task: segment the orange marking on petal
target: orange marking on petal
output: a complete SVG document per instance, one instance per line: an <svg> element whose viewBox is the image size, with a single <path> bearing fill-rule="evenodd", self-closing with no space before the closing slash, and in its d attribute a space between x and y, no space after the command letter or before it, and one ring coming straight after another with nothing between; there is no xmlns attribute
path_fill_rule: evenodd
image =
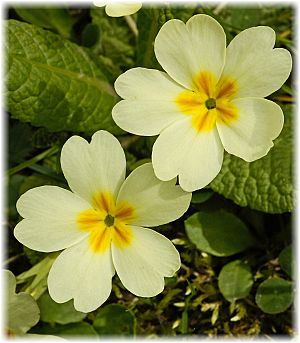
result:
<svg viewBox="0 0 300 343"><path fill-rule="evenodd" d="M109 248L110 248L112 236L112 233L110 229L105 228L105 226L95 230L93 230L90 235L89 238L90 248L91 246L92 251L96 253L100 253L104 252Z"/></svg>
<svg viewBox="0 0 300 343"><path fill-rule="evenodd" d="M231 98L236 94L237 90L237 86L235 81L228 79L225 78L225 79L219 81L218 85L217 86L216 98L218 99L223 98Z"/></svg>
<svg viewBox="0 0 300 343"><path fill-rule="evenodd" d="M117 209L115 214L116 218L117 218L127 223L131 222L135 217L135 213L134 208L127 204L123 202L123 203L118 204Z"/></svg>
<svg viewBox="0 0 300 343"><path fill-rule="evenodd" d="M114 230L112 238L113 243L119 248L123 248L128 246L131 244L133 237L133 233L131 228L130 227L130 226L122 224L123 223L118 223L114 226Z"/></svg>
<svg viewBox="0 0 300 343"><path fill-rule="evenodd" d="M193 80L194 83L196 87L196 92L199 93L204 93L204 95L208 98L214 97L214 93L216 86L216 80L215 76L211 73L206 71L203 71L198 74Z"/></svg>
<svg viewBox="0 0 300 343"><path fill-rule="evenodd" d="M192 116L192 127L198 132L210 131L214 129L217 121L224 124L230 124L230 122L238 118L238 108L231 102L237 91L237 85L234 80L227 78L223 78L217 83L214 74L204 70L192 79L195 87L194 91L188 90L183 91L176 97L175 101L180 110L183 114Z"/></svg>
<svg viewBox="0 0 300 343"><path fill-rule="evenodd" d="M77 218L77 222L80 229L90 232L89 239L89 244L92 251L96 253L101 253L110 248L112 240L119 248L127 246L131 243L133 235L131 228L127 224L132 222L132 220L136 217L134 208L124 201L116 206L114 198L110 192L98 192L93 198L93 206L95 207L80 212Z"/></svg>
<svg viewBox="0 0 300 343"><path fill-rule="evenodd" d="M82 230L86 230L89 231L94 229L99 223L103 222L105 214L102 213L93 209L88 209L81 212L80 213L77 218L77 222Z"/></svg>

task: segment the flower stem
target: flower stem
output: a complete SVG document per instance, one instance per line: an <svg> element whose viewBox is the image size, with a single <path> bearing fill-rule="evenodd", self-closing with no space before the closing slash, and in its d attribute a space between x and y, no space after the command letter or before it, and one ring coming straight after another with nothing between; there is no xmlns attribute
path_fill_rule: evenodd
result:
<svg viewBox="0 0 300 343"><path fill-rule="evenodd" d="M128 16L124 16L125 19L129 27L135 36L136 38L138 35L138 31L136 23L133 18L129 15Z"/></svg>
<svg viewBox="0 0 300 343"><path fill-rule="evenodd" d="M39 161L43 160L43 159L52 155L58 152L59 151L59 147L58 146L54 146L49 149L45 151L44 151L31 159L20 164L19 165L8 170L7 175L10 176L11 176L20 171L27 168L36 163Z"/></svg>

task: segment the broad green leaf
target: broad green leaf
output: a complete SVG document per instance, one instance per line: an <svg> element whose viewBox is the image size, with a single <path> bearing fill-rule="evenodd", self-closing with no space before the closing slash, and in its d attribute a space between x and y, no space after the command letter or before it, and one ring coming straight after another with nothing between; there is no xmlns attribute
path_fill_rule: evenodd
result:
<svg viewBox="0 0 300 343"><path fill-rule="evenodd" d="M214 193L214 192L208 189L208 190L205 189L203 190L196 191L192 193L192 198L191 203L194 204L199 204L204 202L208 200Z"/></svg>
<svg viewBox="0 0 300 343"><path fill-rule="evenodd" d="M198 249L216 256L229 256L242 251L246 249L254 243L254 240L244 223L239 218L232 214L223 210L212 212L199 212L194 214L185 221L185 227L188 238L195 244Z"/></svg>
<svg viewBox="0 0 300 343"><path fill-rule="evenodd" d="M227 264L222 268L218 278L218 285L221 292L225 299L231 302L247 297L252 287L253 283L253 279L250 267L241 261L237 260Z"/></svg>
<svg viewBox="0 0 300 343"><path fill-rule="evenodd" d="M293 187L292 172L293 168L292 164L293 160L293 143L292 134L293 128L291 120L293 106L284 106L283 109L285 116L285 122L283 130L278 138L274 141L274 146L266 156L254 162L249 163L235 156L226 153L224 157L223 165L219 174L210 185L213 190L232 200L240 206L249 206L250 208L269 213L280 213L292 211L293 207Z"/></svg>
<svg viewBox="0 0 300 343"><path fill-rule="evenodd" d="M293 257L292 252L292 245L288 246L282 250L279 256L279 262L282 270L286 272L290 277L292 277L294 265Z"/></svg>
<svg viewBox="0 0 300 343"><path fill-rule="evenodd" d="M293 301L293 290L292 283L286 280L279 278L274 277L264 281L259 286L257 290L256 297L255 299L257 304L262 311L269 314L275 314L283 312L289 308Z"/></svg>
<svg viewBox="0 0 300 343"><path fill-rule="evenodd" d="M54 7L49 8L45 7L41 8L35 7L34 8L26 6L27 7L14 7L15 10L20 17L26 21L30 23L44 28L53 29L66 38L69 38L72 30L73 21L67 10L63 8L52 8Z"/></svg>
<svg viewBox="0 0 300 343"><path fill-rule="evenodd" d="M121 132L113 122L111 115L112 108L117 101L117 97L112 87L108 82L96 59L85 49L64 39L58 35L29 24L9 19L7 23L7 36L6 55L8 59L6 79L7 103L8 109L12 116L22 121L29 122L33 125L46 127L50 131L58 131L69 130L75 132L84 131L88 133L92 133L99 129L105 129L114 133Z"/></svg>
<svg viewBox="0 0 300 343"><path fill-rule="evenodd" d="M40 312L38 306L32 296L23 292L17 294L15 293L16 287L16 281L15 277L11 271L7 270L2 271L6 284L6 319L5 328L10 334L21 335L25 333L39 321L39 317Z"/></svg>
<svg viewBox="0 0 300 343"><path fill-rule="evenodd" d="M40 309L40 318L43 322L52 323L65 324L79 322L86 317L86 313L81 313L83 312L76 311L73 305L73 299L65 303L60 304L55 302L50 296L48 292L45 292L38 300L38 305Z"/></svg>
<svg viewBox="0 0 300 343"><path fill-rule="evenodd" d="M93 323L93 326L100 336L106 335L111 336L115 335L120 336L126 336L135 334L135 319L134 315L123 306L118 304L109 304L99 309L96 317Z"/></svg>

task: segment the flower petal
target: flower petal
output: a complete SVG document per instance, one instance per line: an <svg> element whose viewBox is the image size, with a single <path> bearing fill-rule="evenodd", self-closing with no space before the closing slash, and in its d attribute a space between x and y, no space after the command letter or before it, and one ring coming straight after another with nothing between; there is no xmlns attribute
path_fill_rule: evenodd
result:
<svg viewBox="0 0 300 343"><path fill-rule="evenodd" d="M118 126L127 131L136 134L149 136L158 134L166 127L175 121L182 119L182 114L175 102L176 97L186 89L175 82L165 73L160 71L142 68L135 68L129 70L117 78L115 84L115 88L118 94L126 100L119 102L113 109L112 114L114 119Z"/></svg>
<svg viewBox="0 0 300 343"><path fill-rule="evenodd" d="M81 242L63 251L55 261L49 273L48 282L49 293L53 300L59 303L62 303L74 298L74 306L77 311L85 312L89 312L94 310L100 306L106 301L110 294L112 286L112 278L114 274L114 270L111 257L111 250L109 249L101 253L93 253L86 239Z"/></svg>
<svg viewBox="0 0 300 343"><path fill-rule="evenodd" d="M131 245L122 249L112 245L112 252L113 262L119 277L122 283L129 291L138 296L147 297L154 296L162 292L164 285L164 277L171 277L180 267L180 257L178 252L170 240L158 233L152 230L139 227L131 226L133 233L133 240Z"/></svg>
<svg viewBox="0 0 300 343"><path fill-rule="evenodd" d="M192 126L192 119L189 117L180 122L176 122L162 132L154 144L152 154L153 165L156 176L160 179L166 181L171 179L179 174L179 184L184 190L189 192L202 188L212 181L221 169L223 158L223 148L219 137L216 128L206 132L197 132Z"/></svg>
<svg viewBox="0 0 300 343"><path fill-rule="evenodd" d="M280 133L283 127L284 117L280 106L270 100L259 98L244 98L233 101L239 111L239 118L228 125L218 123L217 126L222 142L226 151L239 157L248 162L251 162L265 156L273 145L273 141Z"/></svg>
<svg viewBox="0 0 300 343"><path fill-rule="evenodd" d="M126 179L121 188L117 199L117 203L124 201L128 202L135 209L136 217L132 222L134 225L143 226L155 226L164 224L177 219L185 213L189 206L191 198L191 194L183 191L180 187L175 185L176 180L174 179L168 182L163 182L156 177L151 163L147 163L135 169Z"/></svg>
<svg viewBox="0 0 300 343"><path fill-rule="evenodd" d="M193 78L202 71L209 71L215 74L217 80L221 73L224 64L226 43L226 39L224 31L220 24L210 16L199 14L189 19L186 25L181 21L176 19L167 21L160 30L155 40L154 48L157 59L166 72L176 81L185 87L190 89L194 89Z"/></svg>
<svg viewBox="0 0 300 343"><path fill-rule="evenodd" d="M215 127L212 131L200 133L198 135L193 142L182 164L182 167L179 174L179 185L185 190L191 192L204 187L207 185L217 176L221 169L223 161L223 156L224 150L218 133Z"/></svg>
<svg viewBox="0 0 300 343"><path fill-rule="evenodd" d="M81 231L77 223L76 219L80 211L86 210L90 205L84 200L67 190L54 186L43 186L31 189L22 195L19 199L16 206L18 211L25 219L18 223L14 231L15 237L23 244L31 249L46 252L61 250L74 244L83 239L87 234L87 232Z"/></svg>
<svg viewBox="0 0 300 343"><path fill-rule="evenodd" d="M93 196L98 192L111 192L114 197L117 193L120 186L124 180L126 168L126 161L124 152L118 140L113 135L106 131L101 130L95 133L92 137L90 144L82 138L78 136L72 136L65 144L62 149L61 156L61 165L64 174L72 191L76 193L91 203Z"/></svg>
<svg viewBox="0 0 300 343"><path fill-rule="evenodd" d="M238 88L236 97L264 97L269 95L281 87L288 77L291 71L292 65L292 61L291 56L288 50L279 48L273 49L275 42L275 31L269 27L261 26L247 29L238 34L231 42L227 48L226 57L226 61L223 73L223 77L228 77L237 81Z"/></svg>
<svg viewBox="0 0 300 343"><path fill-rule="evenodd" d="M107 3L105 10L107 15L113 17L118 17L130 15L136 13L142 6L142 4L140 3L109 3L108 5Z"/></svg>

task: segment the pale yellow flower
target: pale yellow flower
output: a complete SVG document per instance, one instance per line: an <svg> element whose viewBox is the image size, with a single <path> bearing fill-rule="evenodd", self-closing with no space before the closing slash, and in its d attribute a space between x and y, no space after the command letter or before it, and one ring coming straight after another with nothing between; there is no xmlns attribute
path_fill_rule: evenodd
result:
<svg viewBox="0 0 300 343"><path fill-rule="evenodd" d="M97 1L93 1L94 5L98 7L102 7L105 6L105 11L108 16L114 17L118 17L130 15L135 13L142 7L142 3L140 2L133 3L131 2L119 2Z"/></svg>
<svg viewBox="0 0 300 343"><path fill-rule="evenodd" d="M151 163L144 164L136 169L125 179L126 163L124 151L116 138L106 131L98 131L92 137L90 144L81 137L73 136L63 146L61 156L61 166L72 192L55 186L43 186L31 189L21 196L17 203L17 210L24 219L18 223L14 231L15 236L21 243L34 250L49 252L65 249L54 262L48 277L48 285L50 296L59 304L74 298L74 306L78 311L87 312L97 309L108 298L112 287L112 278L116 271L124 286L137 296L150 297L162 292L164 285L164 277L171 277L180 267L180 259L179 254L171 242L167 238L155 231L143 227L152 227L167 223L180 217L188 208L192 195L183 191L180 187L175 185L176 181L163 182L155 177Z"/></svg>
<svg viewBox="0 0 300 343"><path fill-rule="evenodd" d="M273 140L281 133L284 118L281 108L275 103L264 98L280 88L290 74L292 62L290 52L280 48L273 49L276 36L274 30L266 26L253 27L240 32L226 48L226 36L220 24L210 16L199 14L189 19L186 24L177 19L171 20L164 24L156 37L154 45L155 55L165 72L151 69L135 68L124 73L115 81L115 90L124 99L113 108L113 119L123 129L134 134L147 136L160 135L153 146L152 159L155 175L163 181L170 180L179 175L179 183L184 190L191 191L204 187L214 179L221 169L224 150L249 162L254 161L266 155L273 145Z"/></svg>

